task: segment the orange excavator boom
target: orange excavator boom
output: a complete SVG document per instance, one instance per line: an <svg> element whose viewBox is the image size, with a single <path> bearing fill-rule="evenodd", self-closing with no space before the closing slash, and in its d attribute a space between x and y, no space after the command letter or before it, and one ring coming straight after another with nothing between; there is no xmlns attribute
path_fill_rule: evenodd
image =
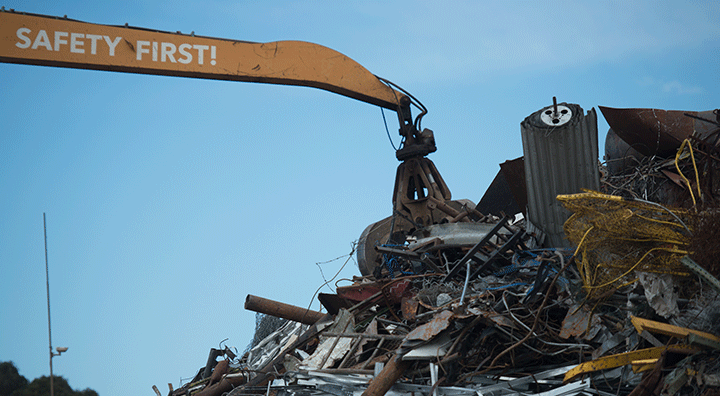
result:
<svg viewBox="0 0 720 396"><path fill-rule="evenodd" d="M358 63L338 52L320 45L301 41L283 41L260 43L205 37L124 26L113 26L89 23L56 17L2 10L0 14L0 62L186 77L316 87L395 111L404 100L404 94L390 87Z"/></svg>

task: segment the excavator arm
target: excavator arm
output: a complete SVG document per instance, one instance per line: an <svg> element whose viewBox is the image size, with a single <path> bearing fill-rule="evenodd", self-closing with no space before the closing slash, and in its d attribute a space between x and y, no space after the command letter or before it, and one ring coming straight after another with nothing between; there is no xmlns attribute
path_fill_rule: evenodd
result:
<svg viewBox="0 0 720 396"><path fill-rule="evenodd" d="M458 215L456 210L444 209L451 198L450 192L435 166L424 156L436 150L432 131L419 129L420 120L427 111L417 100L393 84L376 76L359 64L341 53L320 45L298 41L284 41L260 43L205 37L125 26L113 26L89 23L62 18L7 10L3 7L0 11L0 62L197 78L315 87L395 111L398 116L403 143L395 156L402 162L398 168L393 198L394 220L388 230L372 226L364 234L367 241L387 240L390 232L407 231ZM360 268L368 274L376 259L371 244L367 244L367 254L363 253ZM417 106L421 111L413 121L410 104Z"/></svg>
<svg viewBox="0 0 720 396"><path fill-rule="evenodd" d="M431 132L422 133L418 131L419 120L425 113L425 109L408 94L392 88L391 83L374 75L362 66L345 55L321 45L298 41L283 41L259 43L198 36L125 26L113 26L88 23L59 17L8 11L3 6L0 10L0 62L198 78L315 87L395 111L400 125L400 134L404 140L403 148L396 153L399 160L426 155L436 150ZM413 122L410 104L416 104L422 111Z"/></svg>
<svg viewBox="0 0 720 396"><path fill-rule="evenodd" d="M407 118L409 100L406 95L392 88L359 64L341 53L320 45L298 41L285 41L258 43L206 37L136 28L94 24L55 17L2 10L0 14L0 62L186 77L303 86L319 88L395 111Z"/></svg>

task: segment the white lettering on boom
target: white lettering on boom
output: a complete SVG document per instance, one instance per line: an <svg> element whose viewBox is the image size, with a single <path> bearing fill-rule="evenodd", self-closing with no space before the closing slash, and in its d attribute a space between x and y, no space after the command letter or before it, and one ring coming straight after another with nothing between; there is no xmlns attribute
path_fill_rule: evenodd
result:
<svg viewBox="0 0 720 396"><path fill-rule="evenodd" d="M136 60L142 61L146 58L142 57L146 54L150 55L150 59L154 62L166 62L188 64L197 59L197 65L203 65L206 57L205 52L209 50L211 59L210 64L216 65L216 46L202 45L194 45L183 43L176 47L174 43L164 42L137 41L136 49ZM178 58L174 58L176 53L179 53Z"/></svg>
<svg viewBox="0 0 720 396"><path fill-rule="evenodd" d="M58 31L51 31L49 35L45 29L38 30L36 34L29 28L22 27L16 30L17 41L14 45L21 49L44 50L56 52L67 51L74 54L85 54L89 51L90 55L104 54L106 50L107 56L115 56L117 45L122 41L120 36L112 38L106 35ZM215 65L217 49L215 45L208 45L184 43L179 45L169 42L148 41L138 40L134 48L136 61L165 62L187 64L195 62L199 65L204 65L209 54L211 65Z"/></svg>
<svg viewBox="0 0 720 396"><path fill-rule="evenodd" d="M29 48L33 50L44 48L45 50L59 52L65 50L68 46L71 53L75 53L84 54L86 41L90 40L90 53L93 55L97 54L98 41L102 38L107 44L108 56L115 56L115 49L122 37L116 37L112 39L108 36L70 32L56 31L52 33L53 40L51 40L49 34L44 30L39 30L33 40L31 37L32 30L27 28L20 28L15 32L19 40L15 45L19 48L24 49Z"/></svg>

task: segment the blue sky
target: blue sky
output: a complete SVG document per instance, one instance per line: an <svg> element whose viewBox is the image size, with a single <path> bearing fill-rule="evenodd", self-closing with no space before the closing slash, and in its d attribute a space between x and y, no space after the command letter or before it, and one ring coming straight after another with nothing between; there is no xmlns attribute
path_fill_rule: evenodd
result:
<svg viewBox="0 0 720 396"><path fill-rule="evenodd" d="M75 389L93 388L103 396L152 394L153 383L163 390L195 374L221 340L242 351L252 338L255 315L242 309L247 293L319 310L314 292L329 278L341 269L354 242L367 225L390 215L396 162L379 108L318 89L0 64L0 302L0 361L12 360L27 379L49 374L43 216L46 212L54 346L68 346L68 353L54 359L54 372L67 378ZM422 125L434 131L439 151L430 155L456 198L479 200L504 161L522 156L519 122L532 113L552 103L552 97L584 107L639 107L700 111L720 108L720 6L717 2L654 1L426 2L343 2L219 1L152 2L6 1L4 7L104 24L134 26L257 42L303 40L331 47L409 91L430 110ZM352 258L337 279L359 274ZM385 112L393 140L398 141L394 115ZM601 152L608 124L599 116Z"/></svg>

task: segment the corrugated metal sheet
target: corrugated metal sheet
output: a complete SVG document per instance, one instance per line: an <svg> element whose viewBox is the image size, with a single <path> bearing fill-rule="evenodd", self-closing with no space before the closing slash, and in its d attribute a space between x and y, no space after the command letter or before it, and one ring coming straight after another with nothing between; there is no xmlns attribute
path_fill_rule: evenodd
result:
<svg viewBox="0 0 720 396"><path fill-rule="evenodd" d="M564 238L563 225L570 215L556 199L556 195L577 193L584 189L599 190L597 115L593 107L586 115L579 105L562 103L557 106L559 116L555 118L547 118L554 109L552 105L528 116L521 124L522 141L525 161L525 174L528 202L528 220L546 234L545 245L549 247L569 247L570 243ZM560 115L561 110L567 111Z"/></svg>

